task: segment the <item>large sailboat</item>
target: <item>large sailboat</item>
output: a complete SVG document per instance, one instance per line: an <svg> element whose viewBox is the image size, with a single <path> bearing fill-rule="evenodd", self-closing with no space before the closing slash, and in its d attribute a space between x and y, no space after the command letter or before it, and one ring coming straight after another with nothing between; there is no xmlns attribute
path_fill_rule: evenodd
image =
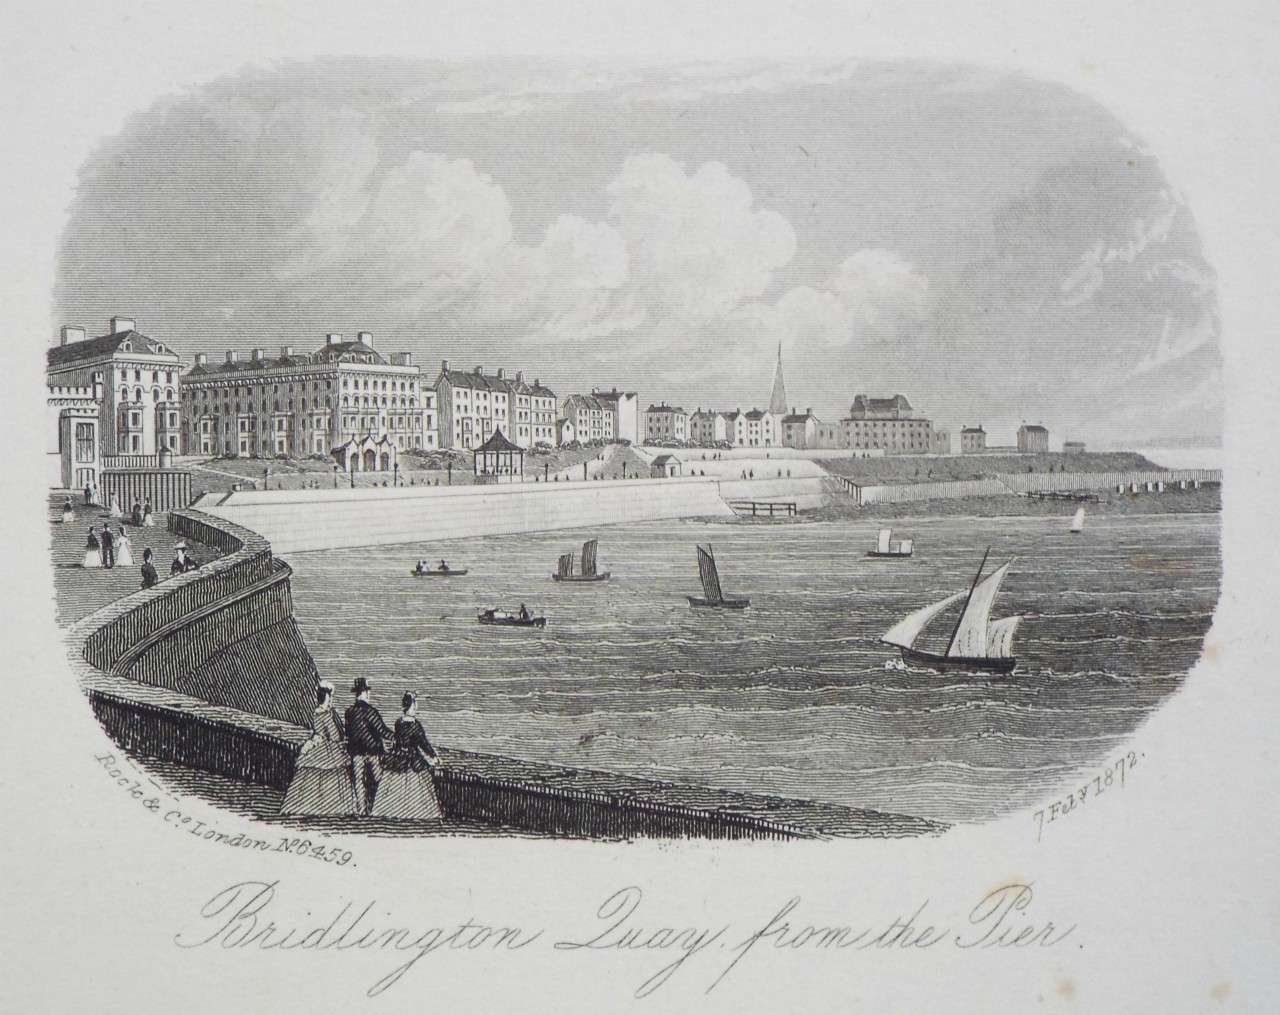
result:
<svg viewBox="0 0 1280 1015"><path fill-rule="evenodd" d="M1070 532L1077 534L1083 532L1085 519L1085 507L1079 507L1075 513L1070 528Z"/></svg>
<svg viewBox="0 0 1280 1015"><path fill-rule="evenodd" d="M907 558L912 556L914 541L910 539L891 541L892 529L884 528L879 530L876 548L867 551L867 557Z"/></svg>
<svg viewBox="0 0 1280 1015"><path fill-rule="evenodd" d="M699 571L705 597L686 596L691 607L723 608L740 610L749 605L749 598L737 596L725 596L722 590L715 560L709 544L705 547L697 545Z"/></svg>
<svg viewBox="0 0 1280 1015"><path fill-rule="evenodd" d="M574 583L607 581L610 577L610 571L597 571L597 540L591 539L583 544L581 553L580 570L575 573L574 564L574 556L572 552L559 556L557 570L552 576L553 580Z"/></svg>
<svg viewBox="0 0 1280 1015"><path fill-rule="evenodd" d="M989 553L989 547L968 592L958 592L910 614L882 636L881 641L899 648L904 662L941 671L952 670L978 671L1008 674L1015 669L1017 660L1011 653L1014 634L1021 620L1019 615L992 621L990 615L997 592L1013 560L1002 565L984 579L982 575ZM915 648L915 643L928 623L963 597L965 604L944 653L932 653Z"/></svg>

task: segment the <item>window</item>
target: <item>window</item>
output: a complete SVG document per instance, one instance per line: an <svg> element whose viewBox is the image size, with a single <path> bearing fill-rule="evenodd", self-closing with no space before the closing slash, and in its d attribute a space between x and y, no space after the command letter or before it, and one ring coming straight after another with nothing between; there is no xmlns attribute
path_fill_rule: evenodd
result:
<svg viewBox="0 0 1280 1015"><path fill-rule="evenodd" d="M76 450L76 462L92 462L95 456L94 451L94 427L92 423L82 422L76 424L75 436Z"/></svg>

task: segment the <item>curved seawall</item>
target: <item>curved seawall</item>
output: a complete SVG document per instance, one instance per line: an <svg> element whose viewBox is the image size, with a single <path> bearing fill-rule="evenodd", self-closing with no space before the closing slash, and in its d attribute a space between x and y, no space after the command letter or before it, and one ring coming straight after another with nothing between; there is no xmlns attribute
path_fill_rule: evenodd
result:
<svg viewBox="0 0 1280 1015"><path fill-rule="evenodd" d="M317 672L294 620L289 566L276 558L261 534L190 508L170 515L170 528L186 538L219 548L225 554L195 571L124 597L75 624L68 632L70 662L101 724L116 743L133 755L280 791L289 785L298 751L308 737ZM937 833L944 826L911 817L625 777L442 748L437 784L446 819L456 828L483 825L545 835L609 837L809 838L828 835L898 836ZM362 818L334 819L336 831L360 831ZM277 819L274 809L260 818Z"/></svg>

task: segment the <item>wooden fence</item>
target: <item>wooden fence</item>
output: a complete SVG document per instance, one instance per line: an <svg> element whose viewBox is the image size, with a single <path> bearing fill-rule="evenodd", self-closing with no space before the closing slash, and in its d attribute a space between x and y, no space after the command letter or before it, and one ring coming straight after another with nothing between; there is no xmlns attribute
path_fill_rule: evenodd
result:
<svg viewBox="0 0 1280 1015"><path fill-rule="evenodd" d="M129 512L133 503L145 504L149 501L154 511L169 511L187 506L191 501L191 474L185 471L166 469L105 469L101 474L101 489L103 502L109 504L113 498L125 513Z"/></svg>

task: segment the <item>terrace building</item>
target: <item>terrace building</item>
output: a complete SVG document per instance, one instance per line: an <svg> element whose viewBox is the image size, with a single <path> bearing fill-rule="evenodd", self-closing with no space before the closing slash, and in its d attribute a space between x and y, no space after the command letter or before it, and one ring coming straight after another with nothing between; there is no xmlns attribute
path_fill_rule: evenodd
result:
<svg viewBox="0 0 1280 1015"><path fill-rule="evenodd" d="M705 410L700 408L689 416L687 428L689 442L704 447L729 440L726 414L709 409Z"/></svg>
<svg viewBox="0 0 1280 1015"><path fill-rule="evenodd" d="M433 449L437 446L435 392L424 384L408 353L394 353L389 361L374 350L372 333L360 331L354 341L345 341L340 333L328 334L324 345L312 353L295 353L293 346L281 346L279 356L268 356L266 350L257 347L245 361L232 349L221 364L211 365L203 352L181 381L186 454L255 457L328 455L368 438L385 442L398 450Z"/></svg>
<svg viewBox="0 0 1280 1015"><path fill-rule="evenodd" d="M60 344L46 351L46 381L50 394L50 412L57 408L60 453L69 457L60 470L68 480L92 468L100 468L103 456L131 456L158 460L161 453L171 455L181 453L180 401L182 364L177 353L162 342L137 332L134 319L111 317L109 334L87 340L85 329L72 326L62 327ZM87 458L92 447L94 460Z"/></svg>
<svg viewBox="0 0 1280 1015"><path fill-rule="evenodd" d="M685 441L688 436L688 415L683 408L663 405L651 405L645 413L645 443L651 443L666 441Z"/></svg>
<svg viewBox="0 0 1280 1015"><path fill-rule="evenodd" d="M888 398L878 398L859 394L852 403L849 417L840 422L844 432L841 446L854 449L881 449L887 454L921 454L949 452L950 443L949 433L943 437L934 431L932 420L915 416L908 400L901 393ZM944 439L947 452L940 451Z"/></svg>
<svg viewBox="0 0 1280 1015"><path fill-rule="evenodd" d="M615 388L608 391L598 388L592 388L592 395L612 411L614 418L613 431L616 439L637 443L641 440L640 425L640 412L638 406L638 396L636 392L624 392Z"/></svg>
<svg viewBox="0 0 1280 1015"><path fill-rule="evenodd" d="M440 447L449 449L474 451L488 441L499 429L505 434L512 433L512 391L502 370L497 376L486 375L480 365L470 372L451 369L449 361L445 360L435 384L440 421ZM530 440L532 433L532 397L530 393L528 427Z"/></svg>
<svg viewBox="0 0 1280 1015"><path fill-rule="evenodd" d="M611 403L594 395L570 395L564 400L563 415L571 423L577 440L584 443L592 440L605 441L614 440L616 433L616 419L614 409Z"/></svg>
<svg viewBox="0 0 1280 1015"><path fill-rule="evenodd" d="M782 442L784 446L799 449L813 448L817 446L818 429L820 424L818 419L808 407L804 413L798 413L793 408L792 412L782 418Z"/></svg>

